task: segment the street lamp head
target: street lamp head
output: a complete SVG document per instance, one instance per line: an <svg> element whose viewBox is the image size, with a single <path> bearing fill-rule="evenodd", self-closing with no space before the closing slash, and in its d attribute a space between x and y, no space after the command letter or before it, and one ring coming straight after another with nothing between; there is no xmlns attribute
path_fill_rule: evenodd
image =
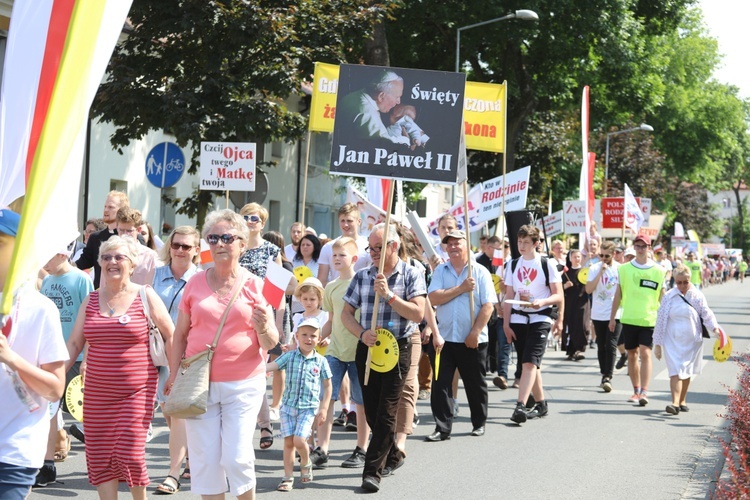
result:
<svg viewBox="0 0 750 500"><path fill-rule="evenodd" d="M515 10L515 18L517 19L531 21L538 21L539 19L537 13L531 10L521 9L523 10Z"/></svg>
<svg viewBox="0 0 750 500"><path fill-rule="evenodd" d="M654 131L653 127L647 124L643 123L639 126L639 129L643 131L652 132Z"/></svg>

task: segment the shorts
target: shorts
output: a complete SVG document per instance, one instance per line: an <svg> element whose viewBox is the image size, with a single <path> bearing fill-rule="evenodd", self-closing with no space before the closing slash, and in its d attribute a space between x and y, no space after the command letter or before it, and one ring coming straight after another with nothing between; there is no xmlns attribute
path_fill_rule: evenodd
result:
<svg viewBox="0 0 750 500"><path fill-rule="evenodd" d="M637 348L640 346L645 346L651 348L653 347L653 334L654 328L623 324L622 327L622 334L624 338L624 346L626 350L632 350Z"/></svg>
<svg viewBox="0 0 750 500"><path fill-rule="evenodd" d="M317 410L316 408L303 409L289 408L282 405L280 412L280 428L281 436L285 438L292 436L297 436L306 439L311 435L312 428Z"/></svg>
<svg viewBox="0 0 750 500"><path fill-rule="evenodd" d="M25 500L30 493L31 487L34 483L39 469L14 465L0 462L0 498L11 500Z"/></svg>
<svg viewBox="0 0 750 500"><path fill-rule="evenodd" d="M539 322L526 324L516 323L511 323L511 327L516 335L516 343L520 345L520 349L522 353L521 363L533 363L538 369L541 365L542 359L546 349L548 338L552 324L547 322Z"/></svg>
<svg viewBox="0 0 750 500"><path fill-rule="evenodd" d="M359 381L356 365L354 361L348 362L344 362L330 355L324 356L328 362L332 374L331 378L332 386L332 400L337 401L344 375L348 373L350 385L350 394L352 401L356 404L363 404L363 400L361 388Z"/></svg>

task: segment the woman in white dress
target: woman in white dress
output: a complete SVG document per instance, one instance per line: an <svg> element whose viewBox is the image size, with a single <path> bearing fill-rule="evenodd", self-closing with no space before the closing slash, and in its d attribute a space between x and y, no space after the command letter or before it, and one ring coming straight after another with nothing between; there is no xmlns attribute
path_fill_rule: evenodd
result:
<svg viewBox="0 0 750 500"><path fill-rule="evenodd" d="M663 352L668 369L672 399L672 403L666 407L666 412L673 415L689 411L686 401L686 397L692 376L699 374L702 368L703 342L701 320L707 329L719 336L720 332L715 316L709 307L703 293L690 283L691 271L685 265L679 265L674 271L675 287L665 294L659 307L653 338L655 346L654 355L660 360Z"/></svg>

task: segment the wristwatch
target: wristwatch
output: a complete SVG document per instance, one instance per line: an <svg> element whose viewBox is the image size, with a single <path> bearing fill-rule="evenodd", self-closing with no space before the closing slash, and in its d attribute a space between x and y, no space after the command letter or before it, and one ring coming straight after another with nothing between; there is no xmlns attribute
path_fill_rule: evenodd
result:
<svg viewBox="0 0 750 500"><path fill-rule="evenodd" d="M386 303L390 305L395 299L396 297L395 293L392 291L390 291L388 295L386 297Z"/></svg>

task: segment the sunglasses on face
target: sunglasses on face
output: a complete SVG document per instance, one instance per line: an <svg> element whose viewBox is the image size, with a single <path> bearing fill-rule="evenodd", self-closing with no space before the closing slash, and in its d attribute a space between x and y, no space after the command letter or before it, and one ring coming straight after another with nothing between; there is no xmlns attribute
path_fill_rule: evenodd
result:
<svg viewBox="0 0 750 500"><path fill-rule="evenodd" d="M239 236L226 233L228 234L217 235L219 234L209 234L205 238L209 245L218 245L219 240L226 245L231 245L235 240L239 240L243 239Z"/></svg>
<svg viewBox="0 0 750 500"><path fill-rule="evenodd" d="M612 256L612 254L600 254L598 255L602 258L611 258Z"/></svg>
<svg viewBox="0 0 750 500"><path fill-rule="evenodd" d="M368 246L367 248L366 246L366 251L370 252L374 252L377 253L381 252L383 247L381 246L376 247Z"/></svg>
<svg viewBox="0 0 750 500"><path fill-rule="evenodd" d="M190 251L193 247L192 245L181 244L173 242L171 245L171 249L176 250Z"/></svg>
<svg viewBox="0 0 750 500"><path fill-rule="evenodd" d="M127 256L122 254L104 254L100 256L101 261L105 262L109 262L113 260L117 263L119 263L125 260L129 260L131 259Z"/></svg>
<svg viewBox="0 0 750 500"><path fill-rule="evenodd" d="M634 245L634 248L637 249L642 250L647 248L647 245Z"/></svg>
<svg viewBox="0 0 750 500"><path fill-rule="evenodd" d="M245 215L243 216L246 222L257 223L261 221L261 219L259 216L255 215Z"/></svg>

